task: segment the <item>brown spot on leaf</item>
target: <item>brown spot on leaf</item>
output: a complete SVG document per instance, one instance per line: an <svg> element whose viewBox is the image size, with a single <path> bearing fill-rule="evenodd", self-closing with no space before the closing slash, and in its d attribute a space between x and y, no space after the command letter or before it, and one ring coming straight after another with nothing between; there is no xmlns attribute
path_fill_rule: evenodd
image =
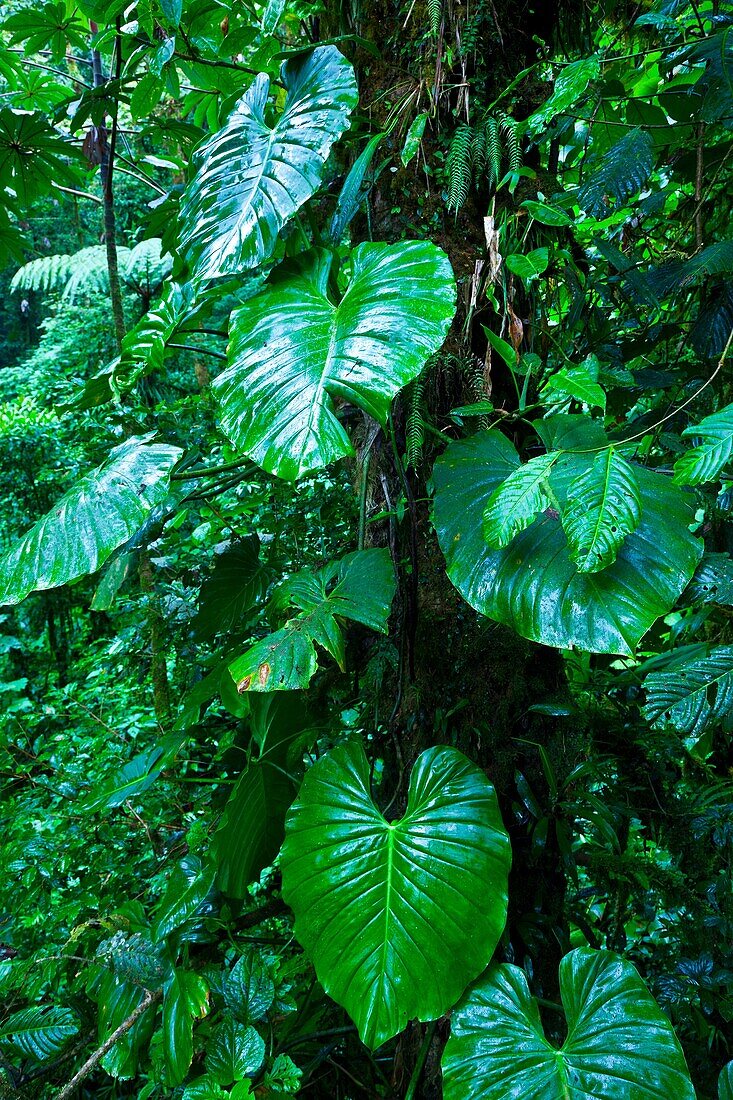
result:
<svg viewBox="0 0 733 1100"><path fill-rule="evenodd" d="M271 667L268 663L264 663L259 666L258 673L259 686L264 687L271 673Z"/></svg>
<svg viewBox="0 0 733 1100"><path fill-rule="evenodd" d="M237 691L241 694L245 692L249 689L252 679L252 675L249 675L246 677L237 684Z"/></svg>

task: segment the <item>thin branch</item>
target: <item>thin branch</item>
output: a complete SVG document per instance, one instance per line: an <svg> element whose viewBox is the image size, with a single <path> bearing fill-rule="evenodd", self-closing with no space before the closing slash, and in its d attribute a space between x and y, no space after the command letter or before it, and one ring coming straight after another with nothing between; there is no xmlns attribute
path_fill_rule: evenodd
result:
<svg viewBox="0 0 733 1100"><path fill-rule="evenodd" d="M128 1032L148 1009L162 998L162 990L153 991L147 990L141 1002L131 1014L112 1033L96 1051L91 1055L74 1076L56 1095L55 1100L70 1100L78 1086L92 1073L100 1061L122 1036Z"/></svg>

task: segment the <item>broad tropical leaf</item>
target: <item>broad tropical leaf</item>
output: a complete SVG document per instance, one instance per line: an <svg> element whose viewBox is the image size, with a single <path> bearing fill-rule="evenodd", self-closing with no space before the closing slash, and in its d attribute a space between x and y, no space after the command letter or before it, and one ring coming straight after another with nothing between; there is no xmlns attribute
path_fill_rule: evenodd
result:
<svg viewBox="0 0 733 1100"><path fill-rule="evenodd" d="M510 845L502 824L493 788L480 770L455 749L442 747L426 750L417 761L412 772L405 817L388 823L371 798L369 764L361 744L349 741L319 760L308 772L286 822L286 839L282 850L283 896L295 913L295 934L312 960L323 988L353 1017L363 1041L373 1049L403 1029L409 1018L434 1019L449 1009L470 980L484 969L505 926Z"/></svg>
<svg viewBox="0 0 733 1100"><path fill-rule="evenodd" d="M672 1100L695 1100L683 1053L670 1023L631 964L609 952L580 947L564 957L560 965L560 990L568 1026L568 1038L559 1050L545 1038L537 1006L522 970L509 964L494 966L470 989L451 1017L451 1034L442 1059L445 1100L586 1100L593 1096L609 1100Z"/></svg>
<svg viewBox="0 0 733 1100"><path fill-rule="evenodd" d="M484 537L489 545L495 548L505 547L523 530L533 522L538 513L551 505L552 499L548 492L548 479L550 470L559 457L558 452L538 456L519 466L494 491L490 497L483 515Z"/></svg>
<svg viewBox="0 0 733 1100"><path fill-rule="evenodd" d="M69 1009L48 1005L28 1008L12 1014L0 1024L0 1049L11 1051L36 1062L45 1062L58 1056L72 1038L79 1033L79 1025L76 1016Z"/></svg>
<svg viewBox="0 0 733 1100"><path fill-rule="evenodd" d="M724 1067L719 1076L718 1085L718 1100L733 1100L733 1060Z"/></svg>
<svg viewBox="0 0 733 1100"><path fill-rule="evenodd" d="M560 647L576 646L592 652L630 653L656 619L669 611L689 580L702 553L702 545L687 529L694 516L690 500L663 476L641 468L636 472L642 515L636 530L625 539L615 561L600 573L581 573L574 565L557 509L547 509L504 550L488 548L482 533L482 515L493 492L520 464L514 446L500 433L493 430L450 445L434 467L434 521L452 582L470 605L483 614L510 626L525 638ZM570 485L593 464L593 454L564 454L550 471L550 483L561 511L567 507ZM554 430L548 449L585 448L603 445L603 433L579 433L577 422L583 417L557 418L563 430Z"/></svg>
<svg viewBox="0 0 733 1100"><path fill-rule="evenodd" d="M178 447L151 443L152 435L130 438L113 449L106 463L81 479L18 543L0 558L0 605L17 604L31 592L54 588L96 571L117 547L128 541L145 520L152 509L166 497L169 487L169 476L182 452Z"/></svg>
<svg viewBox="0 0 733 1100"><path fill-rule="evenodd" d="M164 990L162 1019L163 1033L163 1047L167 1080L173 1086L180 1084L184 1079L191 1064L193 1053L193 1020L205 1016L208 1010L208 987L203 977L192 972L176 968L172 978L166 985Z"/></svg>
<svg viewBox="0 0 733 1100"><path fill-rule="evenodd" d="M727 553L705 553L682 597L694 602L709 603L717 603L723 605L733 605L733 561Z"/></svg>
<svg viewBox="0 0 733 1100"><path fill-rule="evenodd" d="M451 266L445 254L433 243L403 241L393 245L361 244L353 251L351 282L338 305L329 296L332 254L317 248L279 269L270 285L233 314L228 353L230 366L213 382L223 429L236 447L270 472L291 480L354 452L349 438L336 414L335 401L353 403L384 425L393 397L421 372L427 359L441 347L455 310L455 285Z"/></svg>
<svg viewBox="0 0 733 1100"><path fill-rule="evenodd" d="M614 208L618 208L644 186L654 166L653 141L648 132L637 129L626 134L614 145L603 153L599 166L593 171L578 191L578 202L582 209L597 218L603 218L609 211L609 198L614 201Z"/></svg>
<svg viewBox="0 0 733 1100"><path fill-rule="evenodd" d="M685 663L681 666L650 673L644 682L647 700L644 710L646 718L657 728L671 726L688 737L698 740L711 722L723 722L729 729L733 713L733 646L720 646L712 649L710 654Z"/></svg>
<svg viewBox="0 0 733 1100"><path fill-rule="evenodd" d="M317 667L316 644L326 650L343 670L345 661L344 637L338 622L339 618L358 622L377 632L385 633L395 588L394 571L389 552L385 549L372 549L355 552L315 573L305 571L294 576L280 586L272 601L273 610L299 609L299 613L288 621L284 627L258 642L230 665L230 672L239 692L293 690L307 687Z"/></svg>
<svg viewBox="0 0 733 1100"><path fill-rule="evenodd" d="M290 750L302 743L304 736L309 741L307 712L302 697L295 693L268 693L251 695L251 718L252 734L259 747L259 756L252 760L238 780L229 798L213 841L212 854L217 867L217 881L221 889L232 897L245 898L249 886L276 857L284 836L285 815L295 796L297 787L293 775L299 768L289 765Z"/></svg>
<svg viewBox="0 0 733 1100"><path fill-rule="evenodd" d="M199 609L194 621L195 629L200 636L207 637L230 631L265 595L270 578L270 574L259 558L260 543L256 534L235 541L217 555L212 573L202 584L199 594Z"/></svg>
<svg viewBox="0 0 733 1100"><path fill-rule="evenodd" d="M225 1018L217 1028L207 1048L206 1065L208 1072L221 1085L230 1085L237 1081L252 1077L261 1067L265 1054L265 1042L254 1027L242 1024L230 1018Z"/></svg>
<svg viewBox="0 0 733 1100"><path fill-rule="evenodd" d="M580 99L585 93L590 83L598 76L600 69L598 57L594 56L576 61L566 65L560 70L554 85L553 93L545 103L529 117L526 124L529 133L534 136L540 133Z"/></svg>
<svg viewBox="0 0 733 1100"><path fill-rule="evenodd" d="M140 1004L145 995L145 990L138 985L121 979L111 971L105 969L95 991L98 1002L98 1036L100 1045L127 1019ZM133 1027L121 1036L104 1056L100 1065L114 1077L132 1077L136 1071L138 1051L149 1040L152 1033L157 1009L152 1005L137 1021Z"/></svg>
<svg viewBox="0 0 733 1100"><path fill-rule="evenodd" d="M255 267L271 256L282 227L318 188L331 146L347 128L349 115L358 100L353 68L334 46L323 46L284 62L280 76L288 92L283 113L272 128L264 119L271 83L265 74L258 75L221 130L205 141L193 157L198 171L186 188L181 203L181 247L197 280L237 273Z"/></svg>
<svg viewBox="0 0 733 1100"><path fill-rule="evenodd" d="M590 467L576 478L568 487L568 504L562 515L562 523L568 542L571 559L581 573L599 572L614 562L624 541L638 526L641 516L641 501L634 468L612 447L599 453Z"/></svg>
<svg viewBox="0 0 733 1100"><path fill-rule="evenodd" d="M224 991L224 1000L228 1010L239 1023L247 1024L264 1019L275 998L275 988L270 968L261 954L254 950L240 957L228 975Z"/></svg>
<svg viewBox="0 0 733 1100"><path fill-rule="evenodd" d="M35 198L51 191L58 185L79 185L79 172L74 172L68 161L73 158L79 160L80 150L62 139L40 112L32 112L2 107L0 111L0 191L7 188L16 194L20 203L26 208Z"/></svg>
<svg viewBox="0 0 733 1100"><path fill-rule="evenodd" d="M160 903L154 932L155 940L159 941L182 926L200 910L212 886L215 871L210 866L202 866L197 858L189 856L176 867L169 878L167 889Z"/></svg>
<svg viewBox="0 0 733 1100"><path fill-rule="evenodd" d="M700 443L677 460L674 469L674 480L679 484L695 485L714 480L729 461L733 453L733 404L729 404L719 411L703 419L700 424L688 427L682 433L684 438L694 437L700 439Z"/></svg>

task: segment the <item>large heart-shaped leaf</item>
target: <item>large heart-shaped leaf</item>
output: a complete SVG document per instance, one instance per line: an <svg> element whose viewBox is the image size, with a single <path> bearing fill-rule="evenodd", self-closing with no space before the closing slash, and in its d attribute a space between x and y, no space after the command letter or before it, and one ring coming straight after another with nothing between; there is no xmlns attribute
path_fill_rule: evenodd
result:
<svg viewBox="0 0 733 1100"><path fill-rule="evenodd" d="M345 664L345 642L338 619L346 619L360 623L376 631L386 632L395 586L394 571L389 550L378 548L354 552L314 573L306 570L288 579L278 590L272 602L273 610L297 608L300 612L289 620L284 627L259 641L228 667L239 692L293 690L307 687L317 668L316 644L331 654L343 671Z"/></svg>
<svg viewBox="0 0 733 1100"><path fill-rule="evenodd" d="M182 453L178 447L149 443L151 436L130 438L112 450L107 462L83 478L9 551L0 557L0 605L16 604L31 592L54 588L96 571L116 548L131 538L153 509L168 493L170 472Z"/></svg>
<svg viewBox="0 0 733 1100"><path fill-rule="evenodd" d="M349 115L358 99L353 67L333 46L323 46L290 59L282 65L281 78L287 93L282 115L272 127L264 118L271 84L266 74L258 75L221 130L205 141L193 156L198 170L182 196L180 244L197 279L205 279L236 273L256 266L271 255L283 225L319 187L330 148L346 129Z"/></svg>
<svg viewBox="0 0 733 1100"><path fill-rule="evenodd" d="M349 438L336 414L335 401L354 403L384 425L394 395L420 373L428 357L441 347L455 310L455 284L450 264L444 253L432 243L403 241L396 244L361 244L353 251L351 281L338 305L328 295L332 255L317 248L280 269L269 286L234 313L230 334L229 367L212 383L219 404L222 428L237 448L270 472L292 480L353 452Z"/></svg>
<svg viewBox="0 0 733 1100"><path fill-rule="evenodd" d="M560 989L568 1026L567 1040L559 1050L545 1038L537 1004L532 997L523 971L512 965L493 966L467 993L451 1017L451 1034L442 1059L444 1100L587 1100L591 1097L619 1100L695 1100L683 1053L671 1026L632 965L609 952L580 947L563 958L560 967Z"/></svg>
<svg viewBox="0 0 733 1100"><path fill-rule="evenodd" d="M549 508L503 549L490 549L482 533L482 516L493 493L521 464L514 446L500 433L492 430L451 444L435 465L433 476L435 491L434 521L452 583L475 610L509 626L528 639L563 648L574 646L593 652L630 653L658 617L668 612L690 578L702 553L702 545L687 529L693 518L691 500L665 477L640 467L633 467L642 509L639 524L618 549L616 560L601 572L581 573L574 563L557 509ZM563 454L550 471L550 485L561 510L568 506L570 485L594 463L593 453ZM552 448L589 446L578 434L573 417L565 432L551 441Z"/></svg>
<svg viewBox="0 0 733 1100"><path fill-rule="evenodd" d="M336 748L310 769L286 821L286 839L282 850L283 896L295 913L295 934L311 958L324 989L349 1012L366 1044L374 1048L402 1030L409 1018L434 1019L449 1009L467 985L488 963L505 924L510 845L502 824L493 788L481 771L454 748L431 748L421 755L412 771L406 813L400 821L388 822L374 803L370 791L370 766L360 743L350 742Z"/></svg>

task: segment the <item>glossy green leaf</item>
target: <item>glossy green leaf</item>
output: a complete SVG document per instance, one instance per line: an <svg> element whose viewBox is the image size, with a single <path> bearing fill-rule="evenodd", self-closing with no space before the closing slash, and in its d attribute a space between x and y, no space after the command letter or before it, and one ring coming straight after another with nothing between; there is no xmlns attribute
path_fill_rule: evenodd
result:
<svg viewBox="0 0 733 1100"><path fill-rule="evenodd" d="M688 737L698 740L712 722L722 722L729 726L733 709L733 646L719 646L713 648L708 655L651 673L643 680L647 700L644 709L645 718L658 728L672 727Z"/></svg>
<svg viewBox="0 0 733 1100"><path fill-rule="evenodd" d="M543 396L549 390L570 397L591 407L598 407L605 410L606 404L606 395L603 389L591 374L586 367L580 365L575 367L563 368L554 373L547 382Z"/></svg>
<svg viewBox="0 0 733 1100"><path fill-rule="evenodd" d="M526 200L521 203L521 208L527 211L533 219L544 225L553 226L566 227L572 225L572 220L566 212L542 202L531 200Z"/></svg>
<svg viewBox="0 0 733 1100"><path fill-rule="evenodd" d="M537 1004L532 997L523 970L511 965L492 966L466 995L451 1017L451 1034L442 1061L445 1100L587 1100L591 1097L617 1100L695 1100L683 1053L671 1026L632 965L609 952L580 947L566 955L560 965L560 990L568 1026L567 1040L559 1050L545 1038Z"/></svg>
<svg viewBox="0 0 733 1100"><path fill-rule="evenodd" d="M345 657L344 640L338 619L350 619L378 632L385 633L395 588L394 571L389 551L385 549L372 549L355 552L315 573L305 571L297 574L280 586L272 601L272 608L282 610L298 609L299 613L288 621L284 627L258 642L228 667L239 692L294 690L307 687L317 668L316 644L326 650L344 670Z"/></svg>
<svg viewBox="0 0 733 1100"><path fill-rule="evenodd" d="M0 191L7 189L16 194L20 203L26 207L39 196L52 191L57 185L78 186L79 179L69 163L72 159L79 160L80 151L62 138L50 125L42 113L0 107Z"/></svg>
<svg viewBox="0 0 733 1100"><path fill-rule="evenodd" d="M593 464L594 454L564 454L550 471L550 483L560 509L548 509L503 550L492 550L483 539L482 515L494 491L519 465L519 457L513 445L497 430L450 444L433 469L435 493L434 520L450 579L469 604L484 615L509 625L523 637L558 647L576 646L591 652L630 653L656 619L670 610L694 571L703 547L687 530L694 516L690 499L662 475L640 468L636 472L641 504L641 519L635 531L627 537L614 562L600 573L580 573L572 561L559 513L567 507L570 484ZM592 443L575 429L578 418L556 418L567 427L548 436L550 448L597 446L598 431Z"/></svg>
<svg viewBox="0 0 733 1100"><path fill-rule="evenodd" d="M548 127L583 96L591 82L598 76L600 70L599 59L596 55L566 64L560 69L556 77L552 94L546 102L530 116L526 123L528 131L533 136L538 134Z"/></svg>
<svg viewBox="0 0 733 1100"><path fill-rule="evenodd" d="M236 541L217 555L212 573L202 584L199 594L199 608L193 624L199 636L206 637L231 631L238 623L266 594L270 575L259 557L260 543L256 534Z"/></svg>
<svg viewBox="0 0 733 1100"><path fill-rule="evenodd" d="M590 467L578 476L568 487L568 504L562 515L562 524L567 538L571 559L581 573L599 572L614 562L626 537L636 529L641 517L641 501L634 468L612 447L598 453Z"/></svg>
<svg viewBox="0 0 733 1100"><path fill-rule="evenodd" d="M718 1100L733 1100L733 1060L723 1068L719 1076L718 1083Z"/></svg>
<svg viewBox="0 0 733 1100"><path fill-rule="evenodd" d="M140 1004L146 991L138 985L121 979L111 971L105 971L97 988L98 1006L98 1037L100 1045L126 1020ZM113 1077L132 1077L136 1070L139 1049L149 1040L153 1030L157 1007L151 1006L136 1022L133 1027L124 1033L104 1056L100 1065Z"/></svg>
<svg viewBox="0 0 733 1100"><path fill-rule="evenodd" d="M455 285L450 264L444 253L432 243L403 241L396 244L360 244L352 253L351 282L337 305L329 297L332 254L316 248L279 269L269 286L234 313L230 332L229 367L213 382L224 432L239 450L270 472L291 480L354 452L350 440L336 413L335 401L353 403L384 425L394 396L420 373L427 359L441 347L455 310Z"/></svg>
<svg viewBox="0 0 733 1100"><path fill-rule="evenodd" d="M496 488L489 498L483 517L484 537L489 545L496 548L506 547L517 534L531 524L538 513L551 505L552 499L549 493L549 471L558 459L558 452L538 456L519 466Z"/></svg>
<svg viewBox="0 0 733 1100"><path fill-rule="evenodd" d="M152 436L131 438L114 448L105 464L83 478L9 551L0 558L0 605L18 603L33 591L54 588L96 571L116 548L128 540L143 523L152 509L164 499L168 492L170 473L182 453L178 447L150 443Z"/></svg>
<svg viewBox="0 0 733 1100"><path fill-rule="evenodd" d="M199 860L188 856L171 873L166 891L159 905L155 930L155 939L160 940L179 928L195 915L202 905L211 888L214 876L213 868L202 866Z"/></svg>
<svg viewBox="0 0 733 1100"><path fill-rule="evenodd" d="M696 438L702 441L695 447L683 455L675 462L674 479L677 484L696 485L716 479L725 466L729 463L733 454L733 404L729 404L719 411L703 419L700 424L688 427L682 433L684 438Z"/></svg>
<svg viewBox="0 0 733 1100"><path fill-rule="evenodd" d="M193 1021L202 1017L208 1012L208 986L201 976L189 971L176 969L172 979L164 989L162 1020L164 1058L168 1082L175 1087L183 1081L190 1067L193 1055Z"/></svg>
<svg viewBox="0 0 733 1100"><path fill-rule="evenodd" d="M375 153L385 134L381 132L373 136L351 167L337 199L335 209L328 228L327 237L332 244L339 245L347 228L360 208L369 190L368 173Z"/></svg>
<svg viewBox="0 0 733 1100"><path fill-rule="evenodd" d="M220 1085L230 1085L237 1081L252 1077L260 1068L264 1060L266 1043L254 1027L242 1024L230 1018L225 1018L219 1025L207 1047L206 1066L209 1073Z"/></svg>
<svg viewBox="0 0 733 1100"><path fill-rule="evenodd" d="M45 1062L56 1058L79 1032L79 1026L76 1016L69 1009L51 1005L28 1008L6 1016L0 1024L0 1048L7 1053L12 1052L35 1062Z"/></svg>
<svg viewBox="0 0 733 1100"><path fill-rule="evenodd" d="M427 113L421 111L415 118L408 129L401 154L401 160L403 167L407 167L418 151L428 117Z"/></svg>
<svg viewBox="0 0 733 1100"><path fill-rule="evenodd" d="M693 602L708 603L716 603L729 606L733 604L733 561L727 553L705 553L702 558L683 596Z"/></svg>
<svg viewBox="0 0 733 1100"><path fill-rule="evenodd" d="M261 23L261 27L263 32L268 35L272 35L276 29L278 24L285 9L286 0L267 0L262 16Z"/></svg>
<svg viewBox="0 0 733 1100"><path fill-rule="evenodd" d="M257 266L272 255L281 228L319 187L330 148L346 129L349 114L358 100L353 68L334 46L323 46L285 61L280 75L288 93L283 112L273 127L268 124L265 117L270 87L269 77L258 75L222 128L201 145L193 157L197 170L182 196L180 245L196 279L206 279L237 273Z"/></svg>
<svg viewBox="0 0 733 1100"><path fill-rule="evenodd" d="M290 749L301 743L308 725L307 712L302 697L293 692L283 693L253 694L250 699L252 734L259 747L259 756L252 760L239 778L228 800L213 841L212 854L217 867L217 882L221 889L232 897L245 898L249 886L276 857L284 836L285 815L296 794L296 785L288 759Z"/></svg>
<svg viewBox="0 0 733 1100"><path fill-rule="evenodd" d="M259 952L252 951L240 957L228 976L224 992L224 999L227 1008L236 1020L246 1025L264 1019L275 998L275 987L268 964Z"/></svg>
<svg viewBox="0 0 733 1100"><path fill-rule="evenodd" d="M486 325L482 325L483 330L492 349L497 352L509 368L513 370L516 366L518 361L518 354L512 345L501 337L496 334Z"/></svg>
<svg viewBox="0 0 733 1100"><path fill-rule="evenodd" d="M95 789L83 803L85 809L90 811L113 808L121 805L127 800L143 793L152 786L165 765L166 759L163 746L159 745L135 756L116 773L109 782L100 789Z"/></svg>
<svg viewBox="0 0 733 1100"><path fill-rule="evenodd" d="M543 247L532 250L527 255L514 254L508 255L505 260L506 268L528 282L533 280L547 269L549 262L549 248Z"/></svg>
<svg viewBox="0 0 733 1100"><path fill-rule="evenodd" d="M450 1008L470 980L484 969L505 926L510 848L493 789L483 773L454 748L432 748L421 754L412 771L405 817L390 824L374 804L370 790L370 767L361 744L354 741L338 746L309 769L286 823L286 839L282 850L283 896L295 913L295 934L312 960L322 986L353 1018L363 1041L373 1049L402 1030L409 1019L433 1020Z"/></svg>

